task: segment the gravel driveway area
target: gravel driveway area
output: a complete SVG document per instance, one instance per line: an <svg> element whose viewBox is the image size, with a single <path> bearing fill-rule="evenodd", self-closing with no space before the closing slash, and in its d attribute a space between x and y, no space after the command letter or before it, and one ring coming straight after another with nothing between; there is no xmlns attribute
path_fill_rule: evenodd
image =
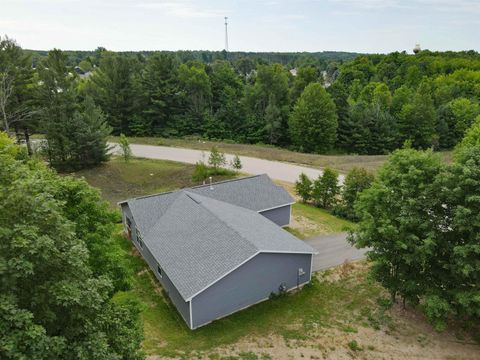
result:
<svg viewBox="0 0 480 360"><path fill-rule="evenodd" d="M358 249L350 245L347 241L347 233L339 233L337 234L318 236L303 240L318 251L318 255L314 255L313 262L313 271L317 271L340 265L347 261L351 261L363 259L365 258L365 253L368 249Z"/></svg>
<svg viewBox="0 0 480 360"><path fill-rule="evenodd" d="M298 179L300 173L304 173L313 179L318 177L323 172L320 170L298 165L243 156L239 156L243 166L242 172L254 175L261 174L266 174L273 179L293 183ZM159 159L175 161L193 164L201 160L208 162L209 151L204 151L191 149L150 145L130 144L133 156L154 159ZM118 145L114 143L108 144L113 146L113 152L118 154ZM226 154L227 162L230 162L233 158L233 154ZM338 182L343 183L344 177L340 174Z"/></svg>

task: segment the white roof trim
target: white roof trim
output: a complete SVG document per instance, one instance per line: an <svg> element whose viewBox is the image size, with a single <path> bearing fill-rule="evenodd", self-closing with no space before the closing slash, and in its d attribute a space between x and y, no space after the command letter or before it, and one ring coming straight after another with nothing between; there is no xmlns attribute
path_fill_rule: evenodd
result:
<svg viewBox="0 0 480 360"><path fill-rule="evenodd" d="M256 211L259 213L266 211L275 209L287 206L290 206L296 203L294 202L290 202L292 203L287 203L277 206L273 207L260 210Z"/></svg>
<svg viewBox="0 0 480 360"><path fill-rule="evenodd" d="M307 252L285 251L267 251L261 250L263 251L258 251L254 254L236 266L220 277L213 281L209 284L185 300L186 301L192 301L192 299L213 285L218 282L250 260L256 256L261 253L269 253L290 254L299 254L312 255L312 259L313 258L313 254L319 254L316 252Z"/></svg>

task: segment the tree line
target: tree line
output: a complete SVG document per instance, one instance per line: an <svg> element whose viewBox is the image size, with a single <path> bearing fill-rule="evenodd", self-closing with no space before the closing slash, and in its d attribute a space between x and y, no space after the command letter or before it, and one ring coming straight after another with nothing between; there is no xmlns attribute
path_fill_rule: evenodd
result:
<svg viewBox="0 0 480 360"><path fill-rule="evenodd" d="M75 69L66 53L59 50L50 51L32 68L31 56L10 39L2 39L0 70L10 94L2 111L4 128L14 130L25 138L34 130L46 134L49 145L48 157L57 167L74 168L97 163L104 159L105 143L101 140L109 133L120 135L179 137L193 135L206 138L238 142L271 144L299 151L319 153L341 152L363 154L385 154L401 147L408 140L414 148L452 149L480 113L480 55L475 52L435 52L423 51L416 55L397 53L386 55L362 55L351 60L335 59L323 60L302 53L286 65L251 56L232 58L221 56L199 60L182 58L182 52L116 53L100 48L83 58ZM94 144L90 153L86 146L80 150L81 144Z"/></svg>

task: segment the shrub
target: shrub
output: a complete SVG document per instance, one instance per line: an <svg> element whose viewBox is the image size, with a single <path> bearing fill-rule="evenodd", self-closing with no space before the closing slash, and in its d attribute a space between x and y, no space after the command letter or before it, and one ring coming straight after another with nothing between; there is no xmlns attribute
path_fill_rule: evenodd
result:
<svg viewBox="0 0 480 360"><path fill-rule="evenodd" d="M209 165L211 166L215 169L226 165L226 161L225 154L221 152L214 146L213 146L210 152L210 155L208 161Z"/></svg>
<svg viewBox="0 0 480 360"><path fill-rule="evenodd" d="M236 170L240 170L243 167L240 159L238 155L235 155L231 163L231 167Z"/></svg>
<svg viewBox="0 0 480 360"><path fill-rule="evenodd" d="M312 197L312 182L309 177L305 174L301 173L298 180L295 183L295 188L296 192L301 198L304 203L308 202Z"/></svg>
<svg viewBox="0 0 480 360"><path fill-rule="evenodd" d="M331 208L335 204L338 193L339 195L340 188L338 184L338 172L329 168L326 168L323 173L323 175L319 176L315 181L313 185L312 194L312 198L316 205L322 207L326 209Z"/></svg>
<svg viewBox="0 0 480 360"><path fill-rule="evenodd" d="M208 167L204 162L200 161L195 164L194 172L193 170L192 177L192 181L195 182L201 182L205 180L209 175L209 171Z"/></svg>
<svg viewBox="0 0 480 360"><path fill-rule="evenodd" d="M131 157L132 154L130 146L128 139L124 134L120 134L119 140L119 144L122 156L123 157L125 162L128 162Z"/></svg>

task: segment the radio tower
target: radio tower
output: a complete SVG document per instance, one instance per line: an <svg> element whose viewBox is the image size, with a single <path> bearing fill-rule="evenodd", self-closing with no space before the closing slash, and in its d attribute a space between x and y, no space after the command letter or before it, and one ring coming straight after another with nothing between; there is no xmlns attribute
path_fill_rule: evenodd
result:
<svg viewBox="0 0 480 360"><path fill-rule="evenodd" d="M229 52L228 51L228 29L227 31L228 24L227 19L228 21L228 17L223 18L225 19L225 51Z"/></svg>

